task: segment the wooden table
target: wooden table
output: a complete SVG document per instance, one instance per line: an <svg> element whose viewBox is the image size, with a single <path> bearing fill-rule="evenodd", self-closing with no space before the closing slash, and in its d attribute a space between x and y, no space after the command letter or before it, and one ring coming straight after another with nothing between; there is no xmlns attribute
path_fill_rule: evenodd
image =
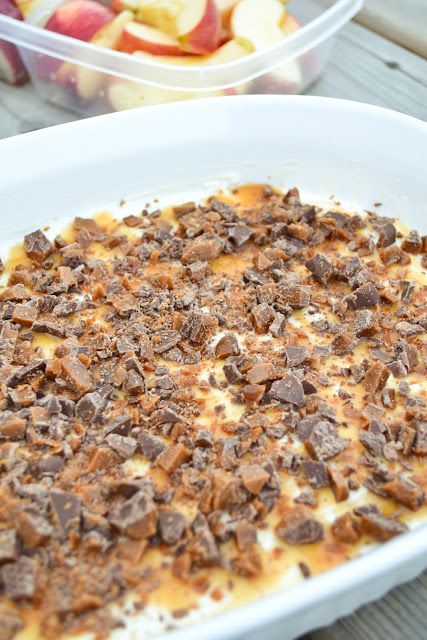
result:
<svg viewBox="0 0 427 640"><path fill-rule="evenodd" d="M350 23L339 35L330 62L324 75L306 92L311 95L319 95L357 100L394 109L422 119L427 120L427 60L358 24ZM427 573L414 581L394 590L380 601L363 607L354 614L338 621L333 626L310 633L304 640L427 640ZM425 21L421 13L427 11L427 0L368 0L367 8L357 19L384 34L394 15L393 39L415 51L425 55L427 14ZM16 88L0 85L0 138L76 119L75 115L44 103L35 93L31 86ZM420 13L405 12L408 7L413 10L420 7ZM419 30L414 15L419 15ZM412 18L412 28L407 30ZM398 14L403 11L404 19ZM382 10L385 5L388 11Z"/></svg>

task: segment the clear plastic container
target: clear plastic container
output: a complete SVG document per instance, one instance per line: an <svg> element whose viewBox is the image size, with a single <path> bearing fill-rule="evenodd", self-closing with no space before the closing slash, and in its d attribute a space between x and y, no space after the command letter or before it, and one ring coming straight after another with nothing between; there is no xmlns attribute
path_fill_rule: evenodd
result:
<svg viewBox="0 0 427 640"><path fill-rule="evenodd" d="M287 8L301 25L300 29L272 47L224 64L208 66L180 66L162 63L108 49L57 34L41 28L62 0L46 0L22 23L0 14L0 37L17 45L28 72L38 92L44 99L83 115L92 115L141 106L216 95L275 93L286 94L303 92L324 70L333 42L333 37L361 8L364 0L292 0Z"/></svg>

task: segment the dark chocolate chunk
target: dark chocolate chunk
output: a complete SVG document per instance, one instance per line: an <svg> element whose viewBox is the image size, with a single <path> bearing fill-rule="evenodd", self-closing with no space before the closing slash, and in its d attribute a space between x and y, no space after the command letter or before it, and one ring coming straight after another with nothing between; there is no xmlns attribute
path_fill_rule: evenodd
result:
<svg viewBox="0 0 427 640"><path fill-rule="evenodd" d="M367 309L357 310L356 313L355 321L353 326L353 330L356 336L371 336L375 334L378 330L378 326L376 321L375 314L371 310Z"/></svg>
<svg viewBox="0 0 427 640"><path fill-rule="evenodd" d="M298 438L301 442L305 442L311 434L314 428L322 418L318 413L309 415L297 421L295 430Z"/></svg>
<svg viewBox="0 0 427 640"><path fill-rule="evenodd" d="M423 456L427 456L427 421L419 421L416 425L416 436L415 443L413 448L413 452L417 455Z"/></svg>
<svg viewBox="0 0 427 640"><path fill-rule="evenodd" d="M190 312L184 320L180 328L180 333L182 337L187 339L191 342L198 345L204 344L214 328L217 326L218 322L215 317L206 313L194 312Z"/></svg>
<svg viewBox="0 0 427 640"><path fill-rule="evenodd" d="M396 239L396 229L391 222L384 222L379 225L379 237L377 243L377 248L385 248L395 243Z"/></svg>
<svg viewBox="0 0 427 640"><path fill-rule="evenodd" d="M305 263L305 266L312 272L313 276L316 280L322 284L326 284L332 275L333 273L333 265L325 255L321 254L317 254Z"/></svg>
<svg viewBox="0 0 427 640"><path fill-rule="evenodd" d="M251 320L254 328L257 333L265 333L268 331L269 327L275 318L275 313L273 307L266 303L262 303L253 307L251 314Z"/></svg>
<svg viewBox="0 0 427 640"><path fill-rule="evenodd" d="M211 432L205 429L199 429L196 433L195 440L194 438L194 443L196 447L209 448L213 446L214 440L213 436Z"/></svg>
<svg viewBox="0 0 427 640"><path fill-rule="evenodd" d="M253 231L246 225L242 224L237 224L239 225L234 226L229 229L228 234L229 239L233 241L236 246L239 247L246 243L253 235Z"/></svg>
<svg viewBox="0 0 427 640"><path fill-rule="evenodd" d="M322 487L326 487L330 485L327 466L324 462L320 461L316 461L307 459L302 459L300 462L302 468L306 476L308 481L312 487L317 489Z"/></svg>
<svg viewBox="0 0 427 640"><path fill-rule="evenodd" d="M54 252L54 247L42 231L39 229L25 236L24 237L24 249L26 254L33 260L41 262Z"/></svg>
<svg viewBox="0 0 427 640"><path fill-rule="evenodd" d="M422 249L423 242L419 233L415 230L411 230L408 235L403 241L401 246L403 250L409 253L414 254L420 253Z"/></svg>
<svg viewBox="0 0 427 640"><path fill-rule="evenodd" d="M331 458L335 456L342 451L346 449L350 441L347 439L340 436L333 425L326 421L319 421L314 427L309 437L305 442L305 445L310 455L317 460L323 460Z"/></svg>
<svg viewBox="0 0 427 640"><path fill-rule="evenodd" d="M151 461L154 461L161 452L165 449L165 445L163 441L160 437L152 435L148 433L141 433L138 437L139 444L143 455Z"/></svg>
<svg viewBox="0 0 427 640"><path fill-rule="evenodd" d="M223 368L224 373L227 380L230 384L236 384L242 380L244 376L240 372L235 363L226 363Z"/></svg>
<svg viewBox="0 0 427 640"><path fill-rule="evenodd" d="M168 510L170 511L160 511L158 515L158 522L160 537L165 544L172 545L177 543L181 538L187 525L187 522L185 516L178 512Z"/></svg>
<svg viewBox="0 0 427 640"><path fill-rule="evenodd" d="M373 283L368 283L359 287L349 295L345 299L349 308L354 310L374 307L380 303L380 297L378 291Z"/></svg>
<svg viewBox="0 0 427 640"><path fill-rule="evenodd" d="M386 541L398 535L407 531L407 526L403 523L390 516L385 516L379 513L366 513L361 515L360 526L363 533L381 542Z"/></svg>
<svg viewBox="0 0 427 640"><path fill-rule="evenodd" d="M294 374L286 374L283 378L274 382L271 387L270 394L272 398L281 402L288 402L293 404L298 407L303 407L305 400L304 390L300 380Z"/></svg>
<svg viewBox="0 0 427 640"><path fill-rule="evenodd" d="M109 518L110 523L119 531L124 534L133 539L145 539L155 534L157 529L157 509L151 498L143 491L139 491L124 503L114 508Z"/></svg>
<svg viewBox="0 0 427 640"><path fill-rule="evenodd" d="M86 423L88 423L97 420L100 416L105 408L107 403L107 399L102 397L96 390L83 396L76 405L75 410L76 416Z"/></svg>
<svg viewBox="0 0 427 640"><path fill-rule="evenodd" d="M18 560L4 565L0 570L0 578L3 585L5 595L12 600L31 599L35 591L36 583L37 561L31 558L22 556Z"/></svg>
<svg viewBox="0 0 427 640"><path fill-rule="evenodd" d="M4 529L0 531L0 565L17 559L18 555L18 545L17 534L16 529Z"/></svg>
<svg viewBox="0 0 427 640"><path fill-rule="evenodd" d="M422 488L416 483L402 475L398 475L383 485L384 492L392 499L414 511L418 510L424 502L425 498L425 494Z"/></svg>
<svg viewBox="0 0 427 640"><path fill-rule="evenodd" d="M67 535L73 530L78 530L80 524L80 520L82 504L81 498L74 493L62 491L55 489L51 491L51 501L53 512L54 512L59 526L64 534Z"/></svg>
<svg viewBox="0 0 427 640"><path fill-rule="evenodd" d="M291 307L297 309L302 309L310 305L311 300L311 296L309 288L299 285L290 285L283 288L282 292L285 302Z"/></svg>
<svg viewBox="0 0 427 640"><path fill-rule="evenodd" d="M282 540L291 545L306 544L311 544L322 540L324 536L324 532L322 524L314 518L309 509L303 506L299 506L292 509L289 509L281 521L276 528L276 535Z"/></svg>
<svg viewBox="0 0 427 640"><path fill-rule="evenodd" d="M54 336L59 337L65 337L65 328L60 324L56 318L44 317L45 318L40 318L33 323L32 327L32 331L36 333L43 333Z"/></svg>
<svg viewBox="0 0 427 640"><path fill-rule="evenodd" d="M310 358L310 354L307 348L298 346L287 345L284 349L286 355L287 363L287 367L297 367L311 359Z"/></svg>
<svg viewBox="0 0 427 640"><path fill-rule="evenodd" d="M137 443L136 440L130 437L124 436L114 433L110 433L106 439L107 444L123 458L125 459L130 458L134 455L137 447Z"/></svg>
<svg viewBox="0 0 427 640"><path fill-rule="evenodd" d="M386 444L386 440L385 436L381 433L375 433L368 431L361 430L359 434L359 440L368 451L373 455L382 455L384 445Z"/></svg>
<svg viewBox="0 0 427 640"><path fill-rule="evenodd" d="M162 330L155 333L152 339L153 351L158 354L162 354L178 344L181 339L181 335L178 331L170 330Z"/></svg>
<svg viewBox="0 0 427 640"><path fill-rule="evenodd" d="M230 356L239 355L240 353L240 349L238 341L236 336L232 334L226 334L217 342L215 349L215 354L216 358L221 359L225 359Z"/></svg>

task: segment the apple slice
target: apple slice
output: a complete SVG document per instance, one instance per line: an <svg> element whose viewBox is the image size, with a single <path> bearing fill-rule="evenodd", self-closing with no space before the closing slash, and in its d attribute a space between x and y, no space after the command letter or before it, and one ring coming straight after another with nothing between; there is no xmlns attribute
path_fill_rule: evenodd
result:
<svg viewBox="0 0 427 640"><path fill-rule="evenodd" d="M45 29L64 35L88 42L104 25L114 19L115 15L110 9L99 2L95 0L72 0L57 9L45 25Z"/></svg>
<svg viewBox="0 0 427 640"><path fill-rule="evenodd" d="M12 84L16 85L24 83L28 78L26 71L18 51L17 47L13 44L0 39L0 79ZM0 0L0 14L19 20L23 19L22 13L12 0Z"/></svg>
<svg viewBox="0 0 427 640"><path fill-rule="evenodd" d="M159 29L175 38L178 36L177 24L178 16L188 2L193 0L139 0L136 18L139 21L146 23ZM132 2L135 0L120 0L126 5L128 1Z"/></svg>
<svg viewBox="0 0 427 640"><path fill-rule="evenodd" d="M227 26L230 20L232 11L235 6L239 0L215 0L218 9L224 26Z"/></svg>
<svg viewBox="0 0 427 640"><path fill-rule="evenodd" d="M203 92L194 92L174 91L160 88L120 79L116 79L109 84L108 91L108 98L113 110L118 111L173 102L208 97L212 97L224 95L225 91Z"/></svg>
<svg viewBox="0 0 427 640"><path fill-rule="evenodd" d="M113 49L117 49L125 25L133 19L133 13L126 10L119 14L111 21L101 28L90 41L90 43L102 48ZM84 100L91 100L97 97L104 83L104 74L92 68L79 65L76 70L76 86L78 95Z"/></svg>
<svg viewBox="0 0 427 640"><path fill-rule="evenodd" d="M149 53L157 55L177 55L175 56L185 55L179 46L177 40L156 28L133 21L131 21L125 26L119 42L119 49L126 53L132 53L138 50L146 51Z"/></svg>
<svg viewBox="0 0 427 640"><path fill-rule="evenodd" d="M198 54L206 54L215 51L219 45L221 33L221 21L219 12L214 0L193 0L187 3L178 15L177 25L178 35L178 40L183 50L189 53Z"/></svg>
<svg viewBox="0 0 427 640"><path fill-rule="evenodd" d="M296 18L290 14L291 13L286 12L286 16L283 24L282 25L282 31L284 35L289 36L299 30L302 26Z"/></svg>
<svg viewBox="0 0 427 640"><path fill-rule="evenodd" d="M182 57L172 56L155 56L142 51L136 51L134 55L165 64L185 66L210 66L228 63L248 55L254 52L254 48L251 42L244 38L236 38L224 44L211 54L203 56L186 56Z"/></svg>
<svg viewBox="0 0 427 640"><path fill-rule="evenodd" d="M80 40L88 42L102 27L110 22L115 18L115 14L108 8L96 0L73 0L61 6L54 12L45 25L45 29ZM41 80L50 81L55 81L60 70L61 70L61 84L66 85L69 84L65 77L65 70L73 67L68 63L63 63L58 59L49 56L39 55L37 62L37 75Z"/></svg>
<svg viewBox="0 0 427 640"><path fill-rule="evenodd" d="M244 37L249 39L254 45L256 50L260 50L268 48L278 41L283 38L283 32L281 26L284 22L286 13L280 0L240 0L233 10L231 17L231 30L234 37Z"/></svg>

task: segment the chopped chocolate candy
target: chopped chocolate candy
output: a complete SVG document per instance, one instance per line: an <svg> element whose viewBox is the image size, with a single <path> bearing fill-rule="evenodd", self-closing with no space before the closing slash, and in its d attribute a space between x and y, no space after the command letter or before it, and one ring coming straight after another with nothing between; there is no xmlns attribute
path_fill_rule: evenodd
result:
<svg viewBox="0 0 427 640"><path fill-rule="evenodd" d="M18 542L16 529L5 529L0 531L0 565L17 559L18 555Z"/></svg>
<svg viewBox="0 0 427 640"><path fill-rule="evenodd" d="M310 360L310 353L306 347L301 347L297 346L287 345L284 350L286 355L286 361L288 367L297 367L306 362Z"/></svg>
<svg viewBox="0 0 427 640"><path fill-rule="evenodd" d="M238 225L231 227L228 232L228 236L231 241L238 247L239 247L246 243L253 235L253 232L247 225L239 224Z"/></svg>
<svg viewBox="0 0 427 640"><path fill-rule="evenodd" d="M333 266L326 256L322 254L317 254L305 263L305 266L312 272L314 279L322 284L326 284L331 277L333 273Z"/></svg>
<svg viewBox="0 0 427 640"><path fill-rule="evenodd" d="M417 484L408 478L401 475L398 475L381 486L388 496L397 502L409 508L414 511L418 510L424 502L425 496L423 489Z"/></svg>
<svg viewBox="0 0 427 640"><path fill-rule="evenodd" d="M260 403L264 395L266 389L265 385L253 384L247 384L243 389L243 395L246 401L252 403L256 403L256 404Z"/></svg>
<svg viewBox="0 0 427 640"><path fill-rule="evenodd" d="M334 426L326 421L319 421L314 427L309 437L305 442L305 447L310 455L317 460L325 460L334 457L347 448L349 440L340 436Z"/></svg>
<svg viewBox="0 0 427 640"><path fill-rule="evenodd" d="M236 384L242 380L244 376L240 372L235 363L230 362L224 365L223 369L225 376L227 380L230 384Z"/></svg>
<svg viewBox="0 0 427 640"><path fill-rule="evenodd" d="M117 434L112 433L107 436L106 441L108 445L124 459L131 458L134 454L137 447L137 443L135 439Z"/></svg>
<svg viewBox="0 0 427 640"><path fill-rule="evenodd" d="M160 511L158 515L158 524L160 536L163 542L168 545L174 545L181 539L187 525L186 517L176 511Z"/></svg>
<svg viewBox="0 0 427 640"><path fill-rule="evenodd" d="M387 382L389 376L389 372L387 368L383 363L379 362L374 362L367 370L365 374L364 381L364 386L366 390L371 393L382 390L385 386Z"/></svg>
<svg viewBox="0 0 427 640"><path fill-rule="evenodd" d="M147 433L141 433L138 438L140 447L143 454L146 457L151 461L154 461L160 453L164 450L165 446L163 440L160 438Z"/></svg>
<svg viewBox="0 0 427 640"><path fill-rule="evenodd" d="M347 304L350 309L356 310L374 307L379 304L380 300L378 291L372 283L367 283L357 288L353 293L346 297Z"/></svg>
<svg viewBox="0 0 427 640"><path fill-rule="evenodd" d="M191 456L190 451L181 444L177 444L166 449L157 456L156 461L157 465L161 467L162 470L169 474L171 473L185 462L188 461Z"/></svg>
<svg viewBox="0 0 427 640"><path fill-rule="evenodd" d="M41 262L54 252L54 247L42 231L39 229L24 236L24 249L29 258Z"/></svg>
<svg viewBox="0 0 427 640"><path fill-rule="evenodd" d="M51 493L51 500L52 508L59 526L64 534L68 534L71 530L79 528L81 511L81 498L73 493L56 490L52 490Z"/></svg>
<svg viewBox="0 0 427 640"><path fill-rule="evenodd" d="M254 328L257 333L267 333L269 327L275 318L275 313L273 308L269 304L265 303L261 303L253 308L251 313L251 317L252 323Z"/></svg>
<svg viewBox="0 0 427 640"><path fill-rule="evenodd" d="M298 407L303 407L305 400L305 396L302 384L296 376L292 374L287 374L281 379L273 382L270 392L272 398L281 402L288 402Z"/></svg>
<svg viewBox="0 0 427 640"><path fill-rule="evenodd" d="M379 513L365 513L361 515L360 526L362 533L382 542L386 541L394 537L407 531L407 526L393 517L389 516L385 516Z"/></svg>
<svg viewBox="0 0 427 640"><path fill-rule="evenodd" d="M403 241L401 246L403 250L409 253L413 254L417 254L421 252L423 244L420 234L415 230L411 230L408 235Z"/></svg>
<svg viewBox="0 0 427 640"><path fill-rule="evenodd" d="M243 465L241 468L241 475L245 488L251 493L256 495L260 492L262 488L269 479L270 475L258 464L252 464L248 465Z"/></svg>
<svg viewBox="0 0 427 640"><path fill-rule="evenodd" d="M325 463L320 461L316 461L307 459L302 459L300 462L301 466L306 477L311 486L316 489L329 486L330 483L328 475L328 469Z"/></svg>
<svg viewBox="0 0 427 640"><path fill-rule="evenodd" d="M21 304L15 304L12 315L12 321L25 327L31 327L37 318L38 314L38 308Z"/></svg>
<svg viewBox="0 0 427 640"><path fill-rule="evenodd" d="M181 335L178 331L170 330L162 330L156 333L155 333L152 340L153 344L153 351L158 354L162 354L167 351L171 349L179 343L181 339Z"/></svg>
<svg viewBox="0 0 427 640"><path fill-rule="evenodd" d="M49 522L36 507L27 507L26 509L21 511L18 516L18 530L20 536L28 548L34 549L35 548L43 545L48 541L52 534L53 530Z"/></svg>
<svg viewBox="0 0 427 640"><path fill-rule="evenodd" d="M324 536L324 530L322 524L314 518L309 509L303 506L299 506L292 509L288 509L283 518L276 528L276 535L282 540L291 545L310 544L318 542L322 540Z"/></svg>
<svg viewBox="0 0 427 640"><path fill-rule="evenodd" d="M154 503L150 497L143 491L138 491L132 497L122 504L117 506L109 516L109 521L117 530L131 538L136 540L145 539L155 534L157 530L158 513Z"/></svg>
<svg viewBox="0 0 427 640"><path fill-rule="evenodd" d="M389 246L395 243L396 239L396 229L394 225L390 222L383 222L379 227L379 235L377 243L377 248L384 248Z"/></svg>
<svg viewBox="0 0 427 640"><path fill-rule="evenodd" d="M215 354L216 358L221 359L225 359L231 356L235 356L240 354L240 349L238 341L235 335L231 334L227 334L220 338L220 339L216 345L215 350Z"/></svg>
<svg viewBox="0 0 427 640"><path fill-rule="evenodd" d="M249 369L246 375L247 380L251 384L261 384L266 382L275 378L275 367L270 363L258 363Z"/></svg>
<svg viewBox="0 0 427 640"><path fill-rule="evenodd" d="M347 499L349 494L349 490L347 481L343 474L337 469L333 467L329 467L328 470L331 485L335 498L337 502L341 502Z"/></svg>
<svg viewBox="0 0 427 640"><path fill-rule="evenodd" d="M211 238L207 237L201 237L191 241L181 256L181 261L185 264L189 264L200 261L204 261L209 262L219 256L222 250L223 244L220 238L216 236Z"/></svg>
<svg viewBox="0 0 427 640"><path fill-rule="evenodd" d="M87 393L92 387L92 383L90 375L79 359L68 355L63 357L60 361L63 374L73 390L80 394Z"/></svg>
<svg viewBox="0 0 427 640"><path fill-rule="evenodd" d="M335 520L331 527L332 534L336 541L345 544L353 544L357 543L360 537L360 528L358 522L353 518L349 512L346 512Z"/></svg>
<svg viewBox="0 0 427 640"><path fill-rule="evenodd" d="M383 541L407 529L395 516L410 510L423 519L427 447L426 401L423 384L427 365L425 279L421 268L427 261L427 238L413 232L401 241L398 223L371 213L361 216L304 205L296 188L284 193L265 185L250 185L204 200L155 211L151 203L120 220L76 218L70 230L51 244L40 230L25 237L23 265L8 259L0 292L0 454L1 478L0 583L0 639L31 633L26 622L36 618L42 635L56 638L84 633L98 637L112 635L130 597L136 609L155 603L169 573L187 583L182 606L171 605L174 619L192 609L192 591L220 600L226 594L213 583L217 570L241 576L234 584L237 600L246 580L270 575L290 566L305 577L315 572L317 553L327 569L375 541ZM305 563L283 551L283 543L268 553L263 540L273 522L278 540L290 545L314 544L312 561ZM394 504L394 517L384 515L369 499Z"/></svg>
<svg viewBox="0 0 427 640"><path fill-rule="evenodd" d="M34 595L36 584L37 561L28 557L22 556L14 562L9 563L0 568L0 579L3 585L5 596L13 600L18 601L22 599L31 599Z"/></svg>

